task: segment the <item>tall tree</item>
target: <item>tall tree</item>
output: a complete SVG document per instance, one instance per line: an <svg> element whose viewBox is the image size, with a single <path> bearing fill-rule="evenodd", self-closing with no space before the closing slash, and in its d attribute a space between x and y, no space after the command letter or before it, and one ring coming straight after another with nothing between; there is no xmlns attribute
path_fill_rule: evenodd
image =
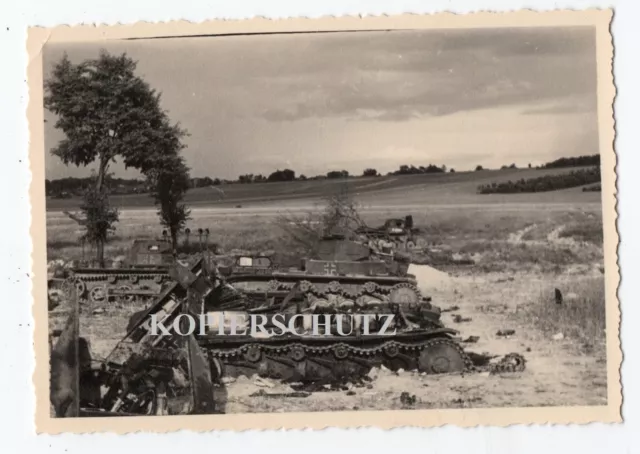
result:
<svg viewBox="0 0 640 454"><path fill-rule="evenodd" d="M95 186L96 195L103 192L105 179L110 165L120 157L126 168L133 167L146 175L157 164L157 157L167 153L177 154L183 147L181 140L187 133L176 124L171 124L167 115L160 105L160 95L135 73L137 63L125 54L113 56L102 50L98 58L87 60L73 65L66 55L55 66L49 79L45 81L44 106L58 117L54 126L64 133L65 137L51 152L67 165L86 166L97 162ZM104 263L104 241L96 239L97 260Z"/></svg>
<svg viewBox="0 0 640 454"><path fill-rule="evenodd" d="M190 210L182 201L190 186L189 170L181 156L169 154L158 160L152 171L147 174L155 202L159 206L158 213L162 225L169 229L173 249L177 251L177 236L179 232L190 218Z"/></svg>

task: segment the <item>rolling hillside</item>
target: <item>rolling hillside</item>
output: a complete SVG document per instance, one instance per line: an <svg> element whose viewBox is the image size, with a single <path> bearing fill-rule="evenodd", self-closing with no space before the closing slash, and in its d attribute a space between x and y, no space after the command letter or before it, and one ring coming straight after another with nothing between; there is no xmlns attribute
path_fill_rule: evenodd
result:
<svg viewBox="0 0 640 454"><path fill-rule="evenodd" d="M345 189L365 205L393 206L398 204L417 205L506 203L599 202L600 193L584 193L578 188L543 193L527 194L477 194L477 185L570 172L571 168L558 169L512 169L451 173L352 178L344 180L336 179L271 183L242 184L224 185L193 189L187 193L186 202L193 207L210 207L231 208L239 206L245 207L307 205L329 194L334 194ZM146 195L115 196L111 197L113 205L122 208L140 209L153 207L152 199ZM65 199L47 199L47 211L55 211L78 208L79 198Z"/></svg>

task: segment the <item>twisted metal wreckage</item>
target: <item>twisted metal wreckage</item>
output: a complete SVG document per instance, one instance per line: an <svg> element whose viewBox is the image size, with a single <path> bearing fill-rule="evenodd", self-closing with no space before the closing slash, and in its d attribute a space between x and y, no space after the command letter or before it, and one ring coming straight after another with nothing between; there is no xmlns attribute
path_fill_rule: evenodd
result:
<svg viewBox="0 0 640 454"><path fill-rule="evenodd" d="M131 316L126 334L104 361L97 363L91 360L87 343L79 334L79 292L86 290L72 276L65 286L65 297L75 308L51 353L51 402L57 416L111 416L188 413L203 414L220 412L216 405L215 388L222 386L222 378L257 375L276 379L317 384L349 380L365 375L374 367L384 366L392 370L418 370L427 374L464 373L487 370L493 373L523 371L526 363L522 355L511 353L495 363L463 350L455 330L445 327L440 318L440 310L421 295L412 276L406 273L406 267L394 268L390 262L362 255L363 249L342 238L327 238L328 247L326 260L305 260L301 269L278 270L262 258L238 257L233 267L215 267L204 253L192 266L176 261L168 270L171 282L147 309ZM270 328L277 314L287 324L295 317L296 333L268 336L251 334L228 336L226 326L199 326L193 332L205 335L178 335L190 331L175 321L182 314L189 314L194 321L202 314L213 314L218 321L230 316L260 314ZM331 331L312 336L310 322L313 314L351 314L366 313L393 314L395 335L365 335L358 329L346 336L331 335ZM153 335L151 328L152 317L172 331L170 336ZM376 332L380 319L371 321L371 332Z"/></svg>

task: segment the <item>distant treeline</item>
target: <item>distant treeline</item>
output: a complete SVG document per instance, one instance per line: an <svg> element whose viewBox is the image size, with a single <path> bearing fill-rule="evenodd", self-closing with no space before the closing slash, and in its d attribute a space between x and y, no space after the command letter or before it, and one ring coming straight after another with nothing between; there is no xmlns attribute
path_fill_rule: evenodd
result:
<svg viewBox="0 0 640 454"><path fill-rule="evenodd" d="M554 161L548 163L544 165L544 168L556 168L569 167L592 166L600 166L600 157L599 153L594 155L587 155L575 157L567 158L561 158Z"/></svg>
<svg viewBox="0 0 640 454"><path fill-rule="evenodd" d="M601 192L601 184L596 184L598 185L588 186L590 187L585 187L581 190L584 192Z"/></svg>
<svg viewBox="0 0 640 454"><path fill-rule="evenodd" d="M383 175L373 168L368 168L363 170L362 174L351 174L346 170L335 170L329 171L325 174L307 177L303 174L297 175L294 170L286 168L277 170L267 175L259 174L242 174L235 180L206 177L199 177L191 178L191 188L197 188L224 185L316 180L357 178L362 177L378 177ZM51 197L64 198L80 195L92 178L68 178L46 180L46 194ZM133 179L110 178L109 185L111 192L115 194L139 194L149 192L145 180ZM600 155L592 155L567 158L561 158L543 165L542 168L576 167L581 166L600 166ZM448 170L446 165L439 166L432 164L425 166L419 166L403 164L397 170L386 173L389 175L400 175L433 174L456 171L452 168ZM501 169L517 169L516 164L503 165ZM479 164L474 170L485 170Z"/></svg>
<svg viewBox="0 0 640 454"><path fill-rule="evenodd" d="M72 177L50 180L45 180L45 191L47 196L59 198L67 198L81 195L89 184L93 184L93 177L76 178ZM149 192L145 180L133 179L113 178L111 177L107 179L107 183L112 194L135 194Z"/></svg>
<svg viewBox="0 0 640 454"><path fill-rule="evenodd" d="M555 175L548 175L539 177L499 183L492 183L488 185L482 185L478 187L478 192L482 194L501 193L522 193L545 192L581 186L598 182L601 180L600 169L598 166L593 168L573 171L565 174Z"/></svg>

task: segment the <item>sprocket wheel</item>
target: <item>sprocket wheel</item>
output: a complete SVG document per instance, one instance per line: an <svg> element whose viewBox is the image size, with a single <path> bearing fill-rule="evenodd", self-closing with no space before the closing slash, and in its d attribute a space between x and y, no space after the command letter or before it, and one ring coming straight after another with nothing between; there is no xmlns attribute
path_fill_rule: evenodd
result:
<svg viewBox="0 0 640 454"><path fill-rule="evenodd" d="M394 286L389 295L389 301L400 304L404 304L419 303L421 295L419 291L413 285L401 283Z"/></svg>
<svg viewBox="0 0 640 454"><path fill-rule="evenodd" d="M462 372L466 369L466 362L464 356L456 346L450 342L440 341L434 341L425 346L420 355L418 361L418 367L420 371L429 374L455 373Z"/></svg>

